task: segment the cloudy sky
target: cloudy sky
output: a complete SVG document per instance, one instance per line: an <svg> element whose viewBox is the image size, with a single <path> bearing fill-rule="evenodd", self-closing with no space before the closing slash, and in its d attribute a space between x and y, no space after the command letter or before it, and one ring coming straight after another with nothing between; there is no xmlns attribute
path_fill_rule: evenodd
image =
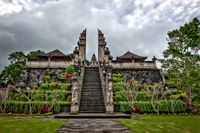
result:
<svg viewBox="0 0 200 133"><path fill-rule="evenodd" d="M90 59L92 54L97 52L97 29L100 28L105 35L108 47L110 48L111 53L114 58L128 51L144 56L148 56L150 60L154 54L157 57L162 57L162 52L167 46L166 38L167 36L167 32L180 26L196 17L200 18L200 0L98 0L100 1L94 0L0 0L0 69L2 69L7 63L8 54L14 51L23 51L26 53L33 50L43 50L46 52L56 49L58 49L67 54L72 52L77 43L80 32L86 28L87 28L87 58Z"/></svg>

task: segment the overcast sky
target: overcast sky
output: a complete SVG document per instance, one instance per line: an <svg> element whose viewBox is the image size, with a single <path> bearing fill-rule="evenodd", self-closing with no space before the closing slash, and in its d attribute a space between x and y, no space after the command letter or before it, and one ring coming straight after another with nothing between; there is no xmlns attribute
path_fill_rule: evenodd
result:
<svg viewBox="0 0 200 133"><path fill-rule="evenodd" d="M150 60L154 54L158 58L162 57L162 51L166 49L167 45L166 39L168 31L177 28L185 23L190 21L195 17L200 18L200 0L98 0L100 1L94 0L0 0L0 69L1 69L8 64L7 57L8 59L8 54L14 51L23 51L26 53L30 51L39 49L48 52L55 49L58 49L67 54L71 53L76 45L80 34L87 27L87 58L90 59L93 53L97 53L97 29L99 28L105 35L108 47L110 48L111 54L114 57L124 54L127 50L142 56L148 56Z"/></svg>

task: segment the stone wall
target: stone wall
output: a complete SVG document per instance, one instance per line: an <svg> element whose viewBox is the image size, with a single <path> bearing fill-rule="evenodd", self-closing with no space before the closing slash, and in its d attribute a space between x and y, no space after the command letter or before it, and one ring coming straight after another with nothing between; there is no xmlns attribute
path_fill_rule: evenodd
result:
<svg viewBox="0 0 200 133"><path fill-rule="evenodd" d="M129 75L129 77L134 78L136 80L143 82L151 83L154 82L163 82L163 80L159 69L114 69L113 68L112 73L116 73L125 74Z"/></svg>
<svg viewBox="0 0 200 133"><path fill-rule="evenodd" d="M54 61L50 60L52 61L28 61L26 62L26 66L29 68L66 68L66 66L72 65L75 63L72 61Z"/></svg>
<svg viewBox="0 0 200 133"><path fill-rule="evenodd" d="M49 69L35 68L26 68L28 69L23 69L18 80L18 85L20 88L31 87L35 85L40 84L44 82L44 77L45 75L49 75L54 81L58 81L59 80L58 77L60 72L64 71L64 68L59 68L53 69L47 68Z"/></svg>
<svg viewBox="0 0 200 133"><path fill-rule="evenodd" d="M111 63L113 68L114 69L118 69L123 68L123 69L138 68L151 68L155 69L156 68L156 64L152 61L146 61L144 62L140 62L142 63L136 62L113 62Z"/></svg>

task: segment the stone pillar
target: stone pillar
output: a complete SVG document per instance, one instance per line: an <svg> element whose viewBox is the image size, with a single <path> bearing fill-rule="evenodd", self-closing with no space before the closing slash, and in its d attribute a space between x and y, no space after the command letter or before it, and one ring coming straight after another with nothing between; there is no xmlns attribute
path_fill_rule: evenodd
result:
<svg viewBox="0 0 200 133"><path fill-rule="evenodd" d="M106 113L114 113L114 108L113 97L112 82L112 76L111 69L108 69L107 71L106 82L107 80L106 85L107 83L106 88Z"/></svg>
<svg viewBox="0 0 200 133"><path fill-rule="evenodd" d="M73 53L74 53L74 65L77 66L78 66L79 58L79 52L78 47L75 47L75 49Z"/></svg>
<svg viewBox="0 0 200 133"><path fill-rule="evenodd" d="M79 104L79 98L78 100L79 96L79 85L77 79L74 79L73 83L72 81L72 94L71 109L71 113L73 114L77 114L79 111L79 107L78 102Z"/></svg>
<svg viewBox="0 0 200 133"><path fill-rule="evenodd" d="M50 67L51 60L49 56L48 59L48 67Z"/></svg>
<svg viewBox="0 0 200 133"><path fill-rule="evenodd" d="M81 62L85 61L86 59L86 28L80 35L78 43L79 51L79 57Z"/></svg>
<svg viewBox="0 0 200 133"><path fill-rule="evenodd" d="M106 44L104 35L99 29L98 32L98 60L100 63L99 65L101 66L101 62L102 64L104 62L104 58L105 48Z"/></svg>

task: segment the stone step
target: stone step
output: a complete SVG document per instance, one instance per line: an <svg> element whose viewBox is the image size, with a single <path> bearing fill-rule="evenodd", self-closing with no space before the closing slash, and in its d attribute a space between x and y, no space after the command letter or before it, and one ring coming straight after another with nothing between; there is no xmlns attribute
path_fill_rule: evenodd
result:
<svg viewBox="0 0 200 133"><path fill-rule="evenodd" d="M94 68L86 67L85 70L83 84L81 98L80 107L79 112L92 113L101 113L105 112L105 108L104 104L103 95L101 87L101 83L100 78L98 67Z"/></svg>
<svg viewBox="0 0 200 133"><path fill-rule="evenodd" d="M89 106L87 107L92 106L103 106L104 108L104 103L93 103L81 102L82 107L85 106Z"/></svg>
<svg viewBox="0 0 200 133"><path fill-rule="evenodd" d="M103 100L95 99L91 101L90 99L80 99L82 100L81 103L104 103L104 101Z"/></svg>
<svg viewBox="0 0 200 133"><path fill-rule="evenodd" d="M94 92L92 91L102 92L102 90L98 88L90 88L92 89L83 88L82 91L89 91Z"/></svg>
<svg viewBox="0 0 200 133"><path fill-rule="evenodd" d="M105 113L107 111L103 110L80 110L79 113Z"/></svg>
<svg viewBox="0 0 200 133"><path fill-rule="evenodd" d="M89 96L97 96L102 95L102 92L98 90L86 90L82 91L82 93L83 95L88 97ZM91 94L88 94L89 93Z"/></svg>
<svg viewBox="0 0 200 133"><path fill-rule="evenodd" d="M98 101L102 101L103 97L98 98L94 99L94 97L90 97L92 98L81 98L81 101L92 101L97 102Z"/></svg>

